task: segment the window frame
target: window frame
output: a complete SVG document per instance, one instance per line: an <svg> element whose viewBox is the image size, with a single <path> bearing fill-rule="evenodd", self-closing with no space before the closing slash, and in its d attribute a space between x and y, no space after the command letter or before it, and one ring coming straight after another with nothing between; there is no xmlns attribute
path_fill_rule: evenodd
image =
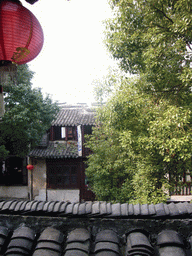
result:
<svg viewBox="0 0 192 256"><path fill-rule="evenodd" d="M79 189L80 187L79 183L80 179L80 172L78 166L78 164L73 162L65 161L58 160L57 162L55 161L47 161L47 188L50 189ZM65 179L65 177L68 177L69 183L67 184L61 184L56 181L60 180L60 181ZM68 169L68 175L64 175L67 173L64 171L62 173L62 169L64 170L65 168ZM74 167L76 170L76 174L72 174L73 170ZM76 178L76 182L74 184L72 181L74 177Z"/></svg>

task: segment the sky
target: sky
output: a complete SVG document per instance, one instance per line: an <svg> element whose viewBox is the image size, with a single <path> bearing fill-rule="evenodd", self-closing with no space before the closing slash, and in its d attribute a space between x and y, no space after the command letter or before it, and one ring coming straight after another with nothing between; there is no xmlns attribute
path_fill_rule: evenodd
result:
<svg viewBox="0 0 192 256"><path fill-rule="evenodd" d="M40 0L32 5L29 4L23 0L22 4L34 14L39 21L44 32L44 45L42 50L38 56L32 61L28 63L31 70L35 72L32 82L34 87L41 87L43 94L49 93L53 101L57 101L61 103L89 103L94 102L93 89L92 81L96 79L100 79L107 74L108 67L116 65L114 60L110 56L103 42L105 28L102 21L112 16L111 10L106 0L45 0Z"/></svg>

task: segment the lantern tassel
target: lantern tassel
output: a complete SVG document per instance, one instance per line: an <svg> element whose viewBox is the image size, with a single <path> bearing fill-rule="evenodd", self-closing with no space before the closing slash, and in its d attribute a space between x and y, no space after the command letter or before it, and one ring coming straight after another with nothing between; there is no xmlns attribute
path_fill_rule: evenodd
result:
<svg viewBox="0 0 192 256"><path fill-rule="evenodd" d="M12 61L0 61L0 85L4 86L8 86L12 83L16 84L17 72L17 66L16 64L11 62Z"/></svg>

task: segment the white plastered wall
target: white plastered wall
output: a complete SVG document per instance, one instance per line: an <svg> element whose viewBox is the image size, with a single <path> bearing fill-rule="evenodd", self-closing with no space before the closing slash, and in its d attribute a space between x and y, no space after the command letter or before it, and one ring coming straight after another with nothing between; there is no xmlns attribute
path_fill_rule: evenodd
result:
<svg viewBox="0 0 192 256"><path fill-rule="evenodd" d="M28 199L29 197L29 191L27 186L0 186L0 197L3 198L13 198Z"/></svg>
<svg viewBox="0 0 192 256"><path fill-rule="evenodd" d="M57 190L53 189L48 189L47 192L47 196L49 201L66 201L75 202L79 202L80 193L79 189L73 189L69 190L69 189L64 190L60 189Z"/></svg>
<svg viewBox="0 0 192 256"><path fill-rule="evenodd" d="M62 201L79 202L80 194L80 190L78 189L47 189L47 185L46 184L47 180L46 171L46 160L44 159L31 159L32 160L31 162L34 166L33 172L32 174L33 178L33 182L31 184L31 171L29 171L28 180L29 187L29 191L31 191L31 185L33 188L33 199L35 200L48 201Z"/></svg>

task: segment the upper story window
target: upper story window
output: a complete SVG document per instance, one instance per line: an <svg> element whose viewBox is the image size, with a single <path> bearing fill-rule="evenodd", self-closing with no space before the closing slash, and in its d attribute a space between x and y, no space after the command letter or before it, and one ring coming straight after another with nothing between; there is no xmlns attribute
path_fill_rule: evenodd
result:
<svg viewBox="0 0 192 256"><path fill-rule="evenodd" d="M55 126L51 128L50 135L50 140L54 141L55 140L77 140L77 131L75 126L63 127L57 126Z"/></svg>

